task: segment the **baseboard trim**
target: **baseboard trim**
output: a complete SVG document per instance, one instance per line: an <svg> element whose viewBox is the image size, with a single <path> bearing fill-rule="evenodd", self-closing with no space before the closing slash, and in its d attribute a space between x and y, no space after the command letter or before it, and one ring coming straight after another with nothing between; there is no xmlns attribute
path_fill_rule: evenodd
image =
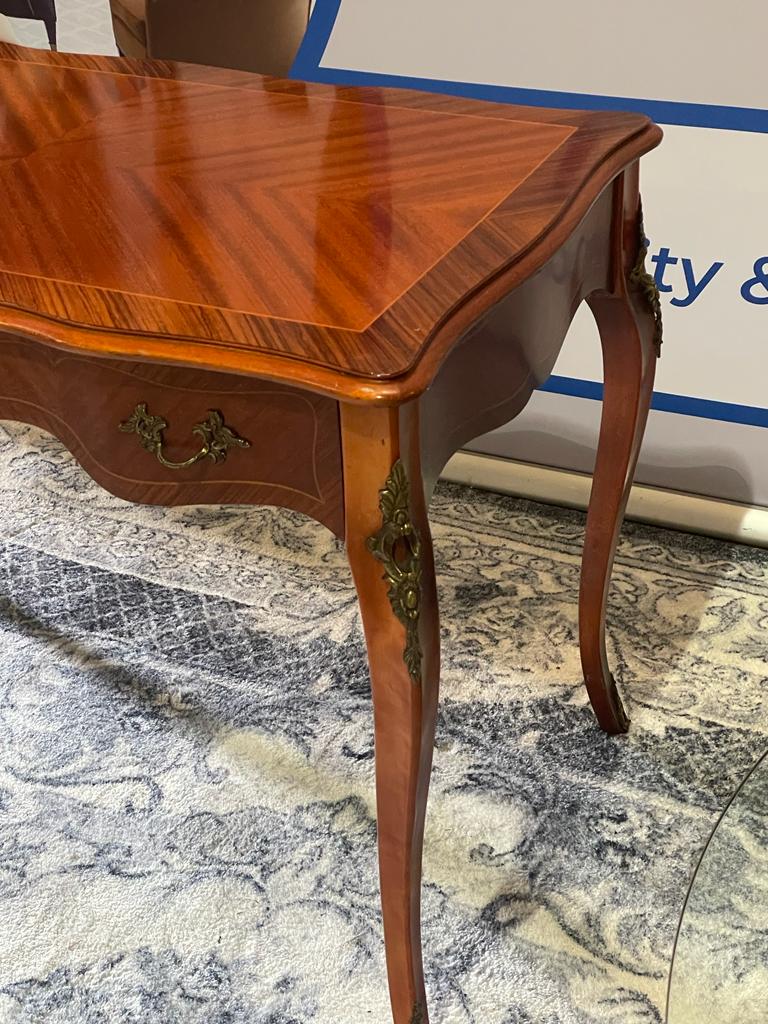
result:
<svg viewBox="0 0 768 1024"><path fill-rule="evenodd" d="M762 547L768 547L768 508L745 505L711 498L635 484L627 507L627 518L670 528L713 536ZM442 474L443 479L546 503L582 509L587 508L592 480L589 475L529 464L471 452L459 452L449 462Z"/></svg>

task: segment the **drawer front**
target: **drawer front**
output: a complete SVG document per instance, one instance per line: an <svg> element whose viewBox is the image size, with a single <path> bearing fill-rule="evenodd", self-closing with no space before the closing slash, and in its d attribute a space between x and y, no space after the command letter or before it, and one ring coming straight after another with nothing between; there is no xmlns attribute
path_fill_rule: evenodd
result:
<svg viewBox="0 0 768 1024"><path fill-rule="evenodd" d="M109 491L129 500L160 505L229 503L279 505L309 514L341 535L343 531L341 464L338 406L332 399L265 381L195 369L81 357L38 343L2 334L0 346L0 417L37 424L61 439L90 474Z"/></svg>

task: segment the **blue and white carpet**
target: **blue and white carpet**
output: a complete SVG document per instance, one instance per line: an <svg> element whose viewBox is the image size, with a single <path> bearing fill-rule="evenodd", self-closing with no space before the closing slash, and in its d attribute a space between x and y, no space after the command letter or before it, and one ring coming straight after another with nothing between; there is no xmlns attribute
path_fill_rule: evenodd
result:
<svg viewBox="0 0 768 1024"><path fill-rule="evenodd" d="M0 1023L19 1024L385 1024L389 1019L377 892L370 695L361 629L343 549L323 528L288 512L258 509L151 509L124 504L94 485L56 441L30 427L0 426ZM425 962L434 1024L649 1024L663 1020L672 945L689 878L721 807L768 744L768 552L628 524L623 535L610 606L610 653L634 723L628 738L610 739L597 730L581 684L576 638L576 601L583 516L464 488L442 486L433 507L444 637L443 693L425 852Z"/></svg>
<svg viewBox="0 0 768 1024"><path fill-rule="evenodd" d="M714 832L700 862L690 890L678 933L669 986L668 1023L676 1024L765 1024L768 1004L768 810L768 755L762 757L736 793Z"/></svg>
<svg viewBox="0 0 768 1024"><path fill-rule="evenodd" d="M61 52L108 54L115 55L117 51L111 21L109 0L55 0L58 19L58 44ZM17 41L27 46L49 49L45 27L42 22L37 20L13 18L10 22Z"/></svg>

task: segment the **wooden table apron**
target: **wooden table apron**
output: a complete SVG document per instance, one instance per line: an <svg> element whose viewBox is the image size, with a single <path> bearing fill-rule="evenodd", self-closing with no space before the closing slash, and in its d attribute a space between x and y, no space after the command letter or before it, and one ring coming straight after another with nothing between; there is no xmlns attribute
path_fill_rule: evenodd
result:
<svg viewBox="0 0 768 1024"><path fill-rule="evenodd" d="M607 661L604 631L606 598L615 547L646 419L662 332L657 290L644 267L645 246L639 202L638 157L659 140L659 132L644 119L609 114L600 129L624 132L572 186L567 203L546 205L568 167L532 191L511 230L546 211L547 231L537 228L518 256L455 299L454 268L416 299L419 281L364 332L356 350L347 327L332 334L338 363L274 348L292 343L289 324L276 342L238 350L233 341L216 349L183 333L140 331L126 291L124 322L86 322L105 314L94 304L77 315L55 312L72 299L30 276L4 257L0 266L0 417L38 425L61 439L95 480L122 499L163 505L235 503L280 505L312 516L345 541L359 600L370 661L375 728L378 837L386 955L394 1024L427 1023L420 937L421 851L438 700L439 630L432 547L427 512L431 491L447 459L467 441L514 418L551 371L577 307L589 301L600 330L606 376L603 415L585 542L580 599L580 645L586 685L601 727L616 734L628 725ZM222 89L250 87L256 77L123 61L48 57L49 67L89 67L104 73L187 77ZM445 110L445 99L368 90L366 102ZM480 106L499 118L511 116L502 108L452 99L447 107L471 118ZM378 358L405 359L401 367L365 374L357 365ZM42 56L0 45L0 61L41 62ZM517 118L557 125L557 113L514 109ZM583 125L603 116L559 112L566 123ZM391 351L374 333L387 316ZM264 338L275 339L274 322L264 320ZM355 90L344 90L340 102L355 102ZM297 83L281 83L287 96L295 95ZM317 86L318 98L333 92Z"/></svg>

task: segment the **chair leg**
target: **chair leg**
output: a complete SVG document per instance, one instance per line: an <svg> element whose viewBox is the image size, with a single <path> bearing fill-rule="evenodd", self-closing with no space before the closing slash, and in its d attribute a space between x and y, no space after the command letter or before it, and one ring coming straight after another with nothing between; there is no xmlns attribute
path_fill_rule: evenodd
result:
<svg viewBox="0 0 768 1024"><path fill-rule="evenodd" d="M436 721L439 668L439 626L430 534L416 444L406 443L406 451L400 451L400 435L407 432L397 410L343 406L342 411L347 550L358 593L368 649L374 708L379 862L386 957L394 1024L428 1024L422 962L420 914L422 844Z"/></svg>
<svg viewBox="0 0 768 1024"><path fill-rule="evenodd" d="M54 5L51 2L50 10L47 10L43 18L51 51L57 51L58 47L57 34L57 17Z"/></svg>
<svg viewBox="0 0 768 1024"><path fill-rule="evenodd" d="M651 401L661 328L658 294L652 278L644 270L644 249L637 255L637 237L643 226L637 222L639 200L636 193L628 199L633 215L623 240L630 271L613 293L594 293L588 300L599 327L604 363L604 393L601 428L587 520L580 591L579 622L581 660L588 694L599 723L606 732L614 734L626 732L629 723L608 664L605 640L606 605L613 561Z"/></svg>

